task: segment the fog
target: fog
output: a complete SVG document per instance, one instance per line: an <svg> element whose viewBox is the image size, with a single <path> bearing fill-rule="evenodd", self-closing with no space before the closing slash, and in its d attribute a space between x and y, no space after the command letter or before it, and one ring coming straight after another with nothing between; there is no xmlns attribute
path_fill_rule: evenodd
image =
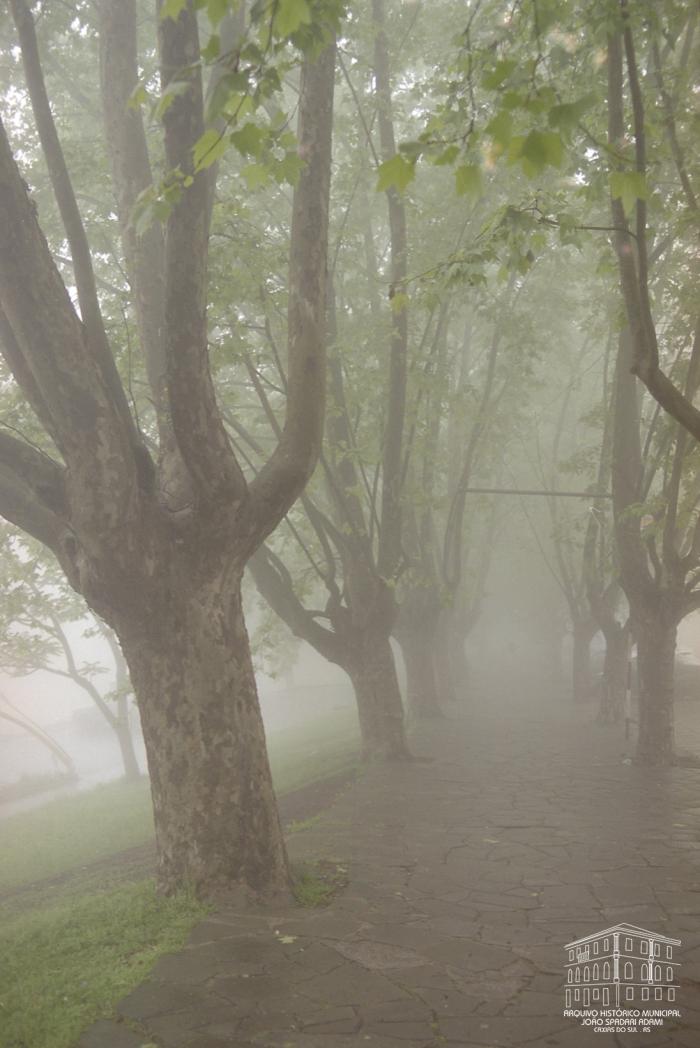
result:
<svg viewBox="0 0 700 1048"><path fill-rule="evenodd" d="M697 256L700 179L696 110L700 39L696 4L568 0L11 0L0 8L0 986L0 1048L580 1048L599 1032L664 1048L700 1044L700 342Z"/></svg>

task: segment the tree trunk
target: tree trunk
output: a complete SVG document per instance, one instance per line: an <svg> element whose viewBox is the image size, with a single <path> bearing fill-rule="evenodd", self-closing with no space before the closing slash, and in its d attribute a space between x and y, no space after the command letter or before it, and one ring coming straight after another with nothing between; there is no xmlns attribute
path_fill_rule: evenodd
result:
<svg viewBox="0 0 700 1048"><path fill-rule="evenodd" d="M410 712L415 718L431 718L443 716L438 694L437 677L435 666L435 632L426 626L426 630L403 630L397 635L406 668L407 700Z"/></svg>
<svg viewBox="0 0 700 1048"><path fill-rule="evenodd" d="M573 642L572 663L572 674L573 696L574 702L584 702L590 698L592 691L591 656L590 647L595 632L589 622L574 623L572 638Z"/></svg>
<svg viewBox="0 0 700 1048"><path fill-rule="evenodd" d="M601 695L601 703L598 718L603 723L620 723L624 714L629 668L630 646L628 629L617 624L612 628L603 629L606 644Z"/></svg>
<svg viewBox="0 0 700 1048"><path fill-rule="evenodd" d="M364 760L389 759L404 759L409 756L404 727L404 713L394 659L389 639L380 635L365 634L348 662L347 669L353 683L357 704Z"/></svg>
<svg viewBox="0 0 700 1048"><path fill-rule="evenodd" d="M285 849L273 791L247 631L241 605L240 580L221 579L216 572L196 588L173 585L159 605L151 608L149 627L120 636L140 709L150 774L158 850L158 877L161 888L168 892L186 884L211 894L238 888L265 895L287 890L289 884Z"/></svg>
<svg viewBox="0 0 700 1048"><path fill-rule="evenodd" d="M117 714L114 729L119 745L124 771L124 778L128 781L136 781L141 774L134 746L129 720L128 698L121 694L117 700Z"/></svg>
<svg viewBox="0 0 700 1048"><path fill-rule="evenodd" d="M674 667L677 627L675 620L670 620L660 612L647 614L635 623L635 633L637 640L639 687L639 726L636 758L639 763L652 766L667 766L672 764L674 759L674 724L673 711L674 689Z"/></svg>
<svg viewBox="0 0 700 1048"><path fill-rule="evenodd" d="M454 703L466 698L469 672L465 651L465 632L460 628L458 617L453 609L445 608L441 613L434 644L435 652L434 660L439 696L442 702Z"/></svg>

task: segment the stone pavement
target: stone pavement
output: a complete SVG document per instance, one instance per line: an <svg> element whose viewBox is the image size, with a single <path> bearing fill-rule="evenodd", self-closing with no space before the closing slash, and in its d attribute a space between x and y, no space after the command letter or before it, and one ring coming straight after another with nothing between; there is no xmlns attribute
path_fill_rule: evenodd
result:
<svg viewBox="0 0 700 1048"><path fill-rule="evenodd" d="M294 861L323 858L348 868L348 884L327 907L254 915L221 910L196 927L184 952L160 959L150 979L119 1004L115 1020L98 1023L81 1039L79 1048L310 1048L437 1048L444 1046L583 1046L595 1043L700 1046L700 770L645 771L625 762L625 744L618 730L596 727L590 710L572 710L567 703L508 706L496 697L415 731L414 752L432 760L372 768L342 793L317 822L289 838ZM564 1015L564 943L625 921L681 940L680 1021L667 1019L662 1031L598 1034ZM688 705L682 716L696 732L700 717Z"/></svg>

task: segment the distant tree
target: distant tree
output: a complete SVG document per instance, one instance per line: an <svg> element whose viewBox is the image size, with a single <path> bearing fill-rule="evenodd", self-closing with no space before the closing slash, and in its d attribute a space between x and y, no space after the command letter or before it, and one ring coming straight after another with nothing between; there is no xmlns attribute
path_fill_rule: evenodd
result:
<svg viewBox="0 0 700 1048"><path fill-rule="evenodd" d="M131 690L128 674L119 645L109 627L90 616L81 598L68 587L62 572L22 544L8 531L0 548L0 667L6 672L21 678L41 671L69 680L87 694L114 733L118 743L126 779L138 779L140 772L129 721L129 702ZM83 636L101 634L108 645L113 659L112 688L108 691L98 688L95 680L108 670L103 664L80 662L69 627L83 622ZM86 616L93 620L85 623Z"/></svg>
<svg viewBox="0 0 700 1048"><path fill-rule="evenodd" d="M0 693L0 719L12 724L26 732L43 746L47 748L59 765L63 767L65 775L71 780L77 780L78 776L73 760L64 748L43 728L26 715L23 711L17 709L5 696Z"/></svg>

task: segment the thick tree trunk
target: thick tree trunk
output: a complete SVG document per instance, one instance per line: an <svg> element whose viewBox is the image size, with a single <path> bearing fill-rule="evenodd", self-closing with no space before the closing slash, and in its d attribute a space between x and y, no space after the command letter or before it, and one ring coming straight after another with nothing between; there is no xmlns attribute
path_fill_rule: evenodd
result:
<svg viewBox="0 0 700 1048"><path fill-rule="evenodd" d="M152 607L149 628L120 637L140 707L150 774L158 849L158 876L161 887L167 892L187 884L211 894L243 888L265 896L289 888L285 849L274 797L248 637L241 606L240 581L223 580L214 576L196 588L172 586L160 605Z"/></svg>
<svg viewBox="0 0 700 1048"><path fill-rule="evenodd" d="M124 771L124 778L128 781L134 781L140 777L140 771L129 723L128 699L124 696L120 696L117 701L117 715L114 729L119 745Z"/></svg>
<svg viewBox="0 0 700 1048"><path fill-rule="evenodd" d="M677 627L675 620L670 620L661 613L647 615L635 621L635 633L637 640L639 684L639 725L636 758L639 763L652 766L668 766L674 762L674 720L673 711L674 689L674 667Z"/></svg>
<svg viewBox="0 0 700 1048"><path fill-rule="evenodd" d="M588 622L578 622L574 624L572 636L573 643L572 658L572 685L574 702L584 702L590 698L592 691L591 654L591 643L596 629Z"/></svg>
<svg viewBox="0 0 700 1048"><path fill-rule="evenodd" d="M435 631L426 625L425 630L403 630L397 635L406 668L407 700L411 715L416 718L429 718L440 717L444 715L440 705L435 664Z"/></svg>
<svg viewBox="0 0 700 1048"><path fill-rule="evenodd" d="M352 681L356 697L362 742L364 760L389 759L404 759L409 756L404 727L404 713L393 654L388 636L374 635L368 633L362 637L346 667Z"/></svg>

